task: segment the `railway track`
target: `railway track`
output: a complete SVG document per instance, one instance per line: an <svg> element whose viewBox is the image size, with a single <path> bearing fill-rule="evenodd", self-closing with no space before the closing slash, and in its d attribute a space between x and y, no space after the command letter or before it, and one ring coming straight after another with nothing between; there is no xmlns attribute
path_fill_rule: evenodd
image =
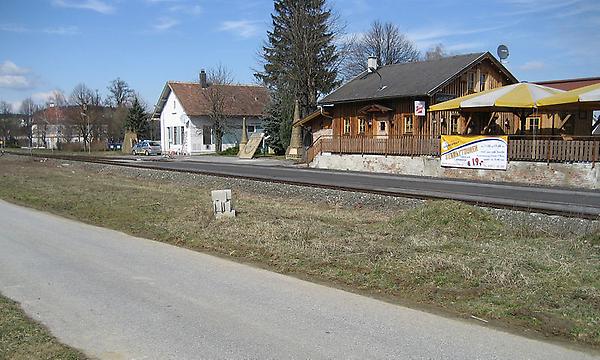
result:
<svg viewBox="0 0 600 360"><path fill-rule="evenodd" d="M433 199L448 199L460 201L479 206L514 210L596 220L600 220L600 192L594 191L570 189L537 188L521 186L467 182L470 187L479 188L478 192L451 192L434 189L424 190L414 186L394 187L377 185L372 186L360 184L360 178L379 178L393 184L396 178L405 182L422 183L425 179L396 177L389 175L376 175L320 171L305 169L243 165L196 163L181 161L171 161L167 159L137 161L131 158L119 157L104 157L84 155L49 154L37 155L9 152L16 155L84 162L110 165L185 173L194 173L219 177L243 179L283 184L314 187L399 197L406 197L426 200ZM510 192L510 188L544 194L560 195L561 200L548 200L544 201L515 197L489 196L489 192L504 187ZM321 177L342 176L359 178L353 183L335 182ZM442 184L462 183L454 180L429 179L425 181ZM239 168L244 168L247 173L241 174ZM262 171L247 171L263 167ZM586 203L576 203L576 197ZM269 175L269 170L274 173Z"/></svg>

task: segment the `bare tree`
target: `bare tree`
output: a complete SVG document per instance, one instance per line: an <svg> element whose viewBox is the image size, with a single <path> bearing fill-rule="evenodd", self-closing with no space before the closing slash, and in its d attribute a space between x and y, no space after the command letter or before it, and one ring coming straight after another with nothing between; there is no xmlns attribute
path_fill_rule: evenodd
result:
<svg viewBox="0 0 600 360"><path fill-rule="evenodd" d="M130 87L127 82L117 77L116 79L112 80L107 88L109 94L107 97L107 102L109 106L117 108L120 107L130 106L135 95L133 90Z"/></svg>
<svg viewBox="0 0 600 360"><path fill-rule="evenodd" d="M231 95L228 90L228 85L232 85L233 79L231 71L220 63L215 67L208 70L207 75L208 82L207 87L203 93L206 98L209 105L209 117L212 123L216 152L222 151L222 142L224 134L228 131L229 125L227 121L227 115L226 110L232 100Z"/></svg>
<svg viewBox="0 0 600 360"><path fill-rule="evenodd" d="M443 58L449 56L443 44L440 43L428 49L425 54L425 60L438 60Z"/></svg>
<svg viewBox="0 0 600 360"><path fill-rule="evenodd" d="M20 108L20 112L23 116L23 120L22 127L24 128L26 135L28 139L29 147L33 146L33 135L34 113L38 110L38 106L34 102L31 97L24 99Z"/></svg>
<svg viewBox="0 0 600 360"><path fill-rule="evenodd" d="M369 56L376 56L380 65L387 65L417 61L420 59L420 53L415 44L402 33L400 31L398 26L389 22L383 23L374 20L369 31L364 34L349 39L350 44L349 49L341 70L343 76L347 79L351 78L367 70L367 60Z"/></svg>
<svg viewBox="0 0 600 360"><path fill-rule="evenodd" d="M2 146L5 146L9 143L11 136L17 127L12 113L12 105L5 101L0 101L0 135L2 138Z"/></svg>
<svg viewBox="0 0 600 360"><path fill-rule="evenodd" d="M66 98L64 94L61 90L54 90L46 102L47 107L51 106L62 107L66 106L68 103Z"/></svg>
<svg viewBox="0 0 600 360"><path fill-rule="evenodd" d="M89 148L91 140L91 121L89 111L94 99L94 92L82 83L75 86L70 96L70 103L75 106L74 111L69 111L68 113L71 124L78 130L79 134L83 140L84 146Z"/></svg>

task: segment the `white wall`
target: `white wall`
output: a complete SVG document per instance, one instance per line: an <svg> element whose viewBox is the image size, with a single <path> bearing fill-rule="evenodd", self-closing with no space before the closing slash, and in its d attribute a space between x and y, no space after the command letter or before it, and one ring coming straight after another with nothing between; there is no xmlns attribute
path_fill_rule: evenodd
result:
<svg viewBox="0 0 600 360"><path fill-rule="evenodd" d="M323 153L316 156L309 166L315 168L398 174L446 178L467 179L487 181L512 182L553 186L579 187L593 189L600 189L600 166L589 163L555 163L516 161L509 161L507 171L495 170L463 169L441 167L439 158L426 156L420 157L346 154L342 155L327 153Z"/></svg>
<svg viewBox="0 0 600 360"><path fill-rule="evenodd" d="M199 116L187 117L181 104L174 93L170 92L166 103L160 115L161 129L161 145L164 152L173 151L188 154L215 153L214 136L212 133L212 120L207 116ZM223 138L223 150L238 145L241 137L242 118L237 117L226 119L226 133ZM167 128L178 127L184 127L184 135L186 138L184 145L170 143ZM259 127L258 132L263 132L264 129L261 118L251 117L247 117L247 126ZM209 144L204 144L203 137L206 126L210 127L211 135L211 140ZM248 137L252 134L248 132Z"/></svg>
<svg viewBox="0 0 600 360"><path fill-rule="evenodd" d="M176 145L169 141L169 136L167 132L167 127L185 127L189 119L185 113L181 104L173 92L171 91L168 97L168 99L160 115L161 129L161 146L164 152L172 151L189 153L188 149L182 149L182 145ZM188 139L189 141L189 133L188 135Z"/></svg>

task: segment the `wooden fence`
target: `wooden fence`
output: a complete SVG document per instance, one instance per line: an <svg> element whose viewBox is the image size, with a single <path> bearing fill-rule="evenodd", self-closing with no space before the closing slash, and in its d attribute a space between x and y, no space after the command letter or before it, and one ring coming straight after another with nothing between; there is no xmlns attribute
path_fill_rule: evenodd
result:
<svg viewBox="0 0 600 360"><path fill-rule="evenodd" d="M358 154L365 155L374 154L383 155L420 156L440 156L440 138L427 136L409 136L394 137L367 137L361 136L327 137L319 137L306 152L307 162L312 162L317 155L325 152L335 154ZM600 159L600 137L592 137L572 138L568 140L557 138L529 138L517 137L508 139L508 161L564 162L585 162L594 163Z"/></svg>

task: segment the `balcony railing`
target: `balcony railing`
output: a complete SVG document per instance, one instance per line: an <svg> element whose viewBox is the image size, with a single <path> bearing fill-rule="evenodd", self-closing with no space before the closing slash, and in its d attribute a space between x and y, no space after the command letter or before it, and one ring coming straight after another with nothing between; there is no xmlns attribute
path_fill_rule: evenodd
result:
<svg viewBox="0 0 600 360"><path fill-rule="evenodd" d="M333 154L390 155L409 156L413 157L418 156L440 156L440 137L402 135L404 136L341 136L337 137L323 136L317 139L308 149L306 154L308 163L312 162L317 155L324 152ZM562 162L569 162L594 163L600 159L600 136L575 137L539 136L534 137L520 136L510 136L508 144L508 161Z"/></svg>

